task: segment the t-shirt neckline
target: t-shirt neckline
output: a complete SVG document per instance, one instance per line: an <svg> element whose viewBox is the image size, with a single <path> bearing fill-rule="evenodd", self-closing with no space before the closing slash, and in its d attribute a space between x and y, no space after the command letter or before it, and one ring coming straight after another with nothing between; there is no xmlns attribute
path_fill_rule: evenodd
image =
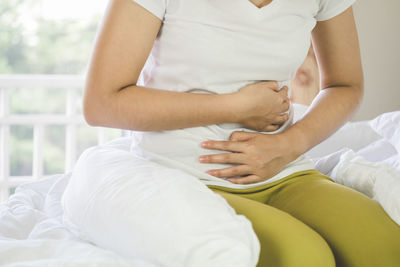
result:
<svg viewBox="0 0 400 267"><path fill-rule="evenodd" d="M262 7L258 7L253 3L249 0L245 0L241 2L245 2L246 5L250 6L251 9L256 10L256 12L262 13L266 12L270 9L278 2L277 0L273 0L267 5Z"/></svg>

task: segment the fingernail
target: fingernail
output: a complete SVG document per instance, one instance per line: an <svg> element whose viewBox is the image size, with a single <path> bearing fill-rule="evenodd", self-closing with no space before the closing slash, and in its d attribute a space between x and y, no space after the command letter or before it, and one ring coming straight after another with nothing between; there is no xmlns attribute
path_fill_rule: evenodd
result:
<svg viewBox="0 0 400 267"><path fill-rule="evenodd" d="M204 162L206 159L206 157L202 156L200 158L199 156L199 161L202 162Z"/></svg>
<svg viewBox="0 0 400 267"><path fill-rule="evenodd" d="M204 142L202 143L201 144L202 147L207 147L208 145L208 143L206 142Z"/></svg>

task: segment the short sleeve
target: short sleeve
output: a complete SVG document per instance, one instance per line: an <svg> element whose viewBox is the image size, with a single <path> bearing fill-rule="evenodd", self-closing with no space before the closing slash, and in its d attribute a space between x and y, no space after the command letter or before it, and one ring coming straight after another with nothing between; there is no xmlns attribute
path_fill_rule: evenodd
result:
<svg viewBox="0 0 400 267"><path fill-rule="evenodd" d="M353 5L356 0L318 0L319 4L319 8L318 12L315 17L317 21L322 21L330 19L343 12L351 6Z"/></svg>
<svg viewBox="0 0 400 267"><path fill-rule="evenodd" d="M151 13L157 17L161 20L163 21L166 10L166 5L167 7L166 1L168 0L131 0L133 1L140 5Z"/></svg>

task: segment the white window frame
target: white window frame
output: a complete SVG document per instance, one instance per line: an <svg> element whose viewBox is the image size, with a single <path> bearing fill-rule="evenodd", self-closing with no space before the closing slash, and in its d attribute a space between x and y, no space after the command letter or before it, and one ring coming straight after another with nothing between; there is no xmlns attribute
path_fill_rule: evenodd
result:
<svg viewBox="0 0 400 267"><path fill-rule="evenodd" d="M4 202L9 196L9 189L20 185L24 183L31 182L47 176L43 174L43 148L45 127L51 125L65 125L66 132L65 137L65 172L69 172L73 167L77 159L77 126L87 124L82 115L77 114L77 104L78 90L83 88L84 80L84 76L74 75L0 75L0 203ZM24 89L28 90L34 88L55 88L59 89L66 90L66 110L65 114L35 114L11 115L9 107L9 91L13 89ZM32 176L10 176L10 148L9 144L10 136L10 125L26 125L33 126L33 151ZM106 132L106 128L96 127L97 131L97 143L102 144L107 141ZM129 136L131 131L121 130L121 136Z"/></svg>

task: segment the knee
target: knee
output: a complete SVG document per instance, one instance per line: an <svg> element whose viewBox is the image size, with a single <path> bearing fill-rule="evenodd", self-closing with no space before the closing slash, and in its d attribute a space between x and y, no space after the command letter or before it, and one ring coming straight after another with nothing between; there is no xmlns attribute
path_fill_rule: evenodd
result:
<svg viewBox="0 0 400 267"><path fill-rule="evenodd" d="M303 224L296 224L295 227L288 227L277 236L273 242L271 242L270 237L266 236L262 233L258 232L259 237L261 244L261 250L259 262L257 267L268 267L266 266L282 267L335 267L335 259L332 250L325 240L319 234Z"/></svg>
<svg viewBox="0 0 400 267"><path fill-rule="evenodd" d="M400 241L399 238L396 242L389 243L389 246L384 247L383 251L375 258L377 263L377 264L373 266L379 266L396 267L400 266Z"/></svg>
<svg viewBox="0 0 400 267"><path fill-rule="evenodd" d="M370 237L368 242L359 242L359 248L365 248L363 253L366 260L365 264L359 266L375 266L396 267L400 266L400 227L390 219L386 215L385 217L387 222L386 224L382 223L381 227L377 227L369 232Z"/></svg>
<svg viewBox="0 0 400 267"><path fill-rule="evenodd" d="M350 243L353 249L348 248L348 254L343 253L341 254L338 253L338 257L337 261L339 264L338 266L342 266L341 263L344 266L351 264L351 266L362 267L372 267L379 266L392 267L396 267L400 266L400 230L398 227L398 231L392 233L392 236L386 236L382 235L366 242L361 238L358 239L357 242Z"/></svg>
<svg viewBox="0 0 400 267"><path fill-rule="evenodd" d="M282 266L293 267L336 267L335 260L333 253L331 249L324 239L315 232L315 237L305 237L301 240L299 240L297 245L293 250L289 252L290 254L285 257L282 262Z"/></svg>

